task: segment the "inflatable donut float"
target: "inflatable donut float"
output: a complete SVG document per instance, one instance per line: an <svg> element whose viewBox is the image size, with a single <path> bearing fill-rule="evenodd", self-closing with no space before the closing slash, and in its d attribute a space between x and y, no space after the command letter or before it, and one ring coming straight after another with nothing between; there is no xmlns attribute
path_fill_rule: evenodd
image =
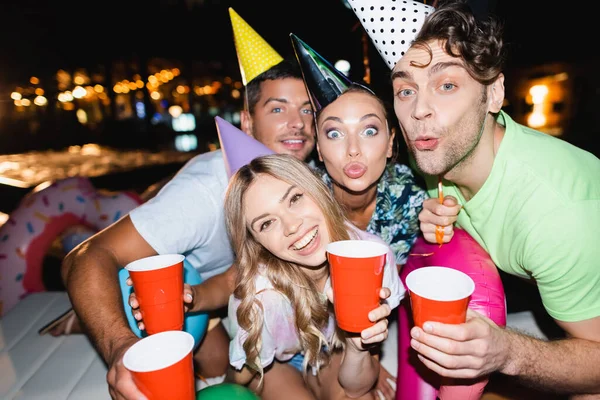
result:
<svg viewBox="0 0 600 400"><path fill-rule="evenodd" d="M406 264L399 274L404 285L407 274L414 270L426 266L445 266L464 272L475 281L475 289L469 303L469 308L486 316L500 326L506 326L506 303L503 285L497 268L486 251L465 231L455 227L453 237L449 243L441 245L428 243L421 235L412 248ZM408 295L398 308L399 315L398 346L397 400L455 400L479 399L487 383L485 378L475 382L443 384L441 377L427 368L419 361L410 345L410 330L414 326Z"/></svg>
<svg viewBox="0 0 600 400"><path fill-rule="evenodd" d="M20 301L24 297L31 293L45 290L42 278L43 259L55 239L70 226L83 225L95 231L103 229L124 216L144 201L134 192L107 192L96 189L88 178L80 177L73 177L54 182L46 187L39 186L22 199L17 208L10 216L6 223L0 227L0 317Z"/></svg>

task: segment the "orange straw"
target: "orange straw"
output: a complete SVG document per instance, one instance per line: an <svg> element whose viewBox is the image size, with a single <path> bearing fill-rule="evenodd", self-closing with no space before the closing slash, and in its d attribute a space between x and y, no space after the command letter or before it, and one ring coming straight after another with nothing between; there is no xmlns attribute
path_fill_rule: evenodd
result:
<svg viewBox="0 0 600 400"><path fill-rule="evenodd" d="M443 243L444 232L444 228L442 226L438 225L436 227L436 242L441 246ZM443 204L444 199L443 190L442 178L443 177L439 176L438 183L438 199L440 204Z"/></svg>

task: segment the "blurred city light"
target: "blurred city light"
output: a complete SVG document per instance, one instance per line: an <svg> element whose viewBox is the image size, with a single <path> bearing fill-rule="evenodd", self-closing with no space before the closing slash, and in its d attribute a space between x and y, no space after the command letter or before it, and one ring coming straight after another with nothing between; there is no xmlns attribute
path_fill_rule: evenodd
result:
<svg viewBox="0 0 600 400"><path fill-rule="evenodd" d="M176 119L182 114L183 110L181 106L177 105L172 105L174 106L170 106L168 109L169 114L174 118L172 119Z"/></svg>
<svg viewBox="0 0 600 400"><path fill-rule="evenodd" d="M543 84L537 84L532 86L529 90L529 94L531 97L531 103L533 103L533 111L528 115L527 120L527 126L534 128L540 128L546 125L547 119L544 109L544 104L547 97L549 93L549 89L547 85Z"/></svg>
<svg viewBox="0 0 600 400"><path fill-rule="evenodd" d="M76 112L76 114L77 118L80 123L85 125L88 121L88 117L86 112L82 109L78 109Z"/></svg>
<svg viewBox="0 0 600 400"><path fill-rule="evenodd" d="M58 96L58 100L63 103L73 101L73 96L71 92L67 91L67 92L60 93Z"/></svg>
<svg viewBox="0 0 600 400"><path fill-rule="evenodd" d="M46 105L48 101L47 100L44 96L37 96L34 100L34 104L35 104L38 106L42 106Z"/></svg>
<svg viewBox="0 0 600 400"><path fill-rule="evenodd" d="M76 86L73 90L72 94L74 98L75 98L79 99L84 97L85 96L87 92L84 88L80 86Z"/></svg>
<svg viewBox="0 0 600 400"><path fill-rule="evenodd" d="M136 113L138 118L143 119L146 117L145 106L143 102L139 101L137 101L136 104Z"/></svg>
<svg viewBox="0 0 600 400"><path fill-rule="evenodd" d="M176 150L183 152L187 152L196 150L198 144L196 135L191 134L185 134L176 136L175 141L175 146Z"/></svg>
<svg viewBox="0 0 600 400"><path fill-rule="evenodd" d="M528 126L532 127L533 128L538 128L544 126L546 122L546 118L543 113L538 111L533 111L529 116L527 120Z"/></svg>
<svg viewBox="0 0 600 400"><path fill-rule="evenodd" d="M340 59L342 60L338 60L335 64L335 68L344 74L344 75L349 76L350 71L351 67L350 63L346 60Z"/></svg>
<svg viewBox="0 0 600 400"><path fill-rule="evenodd" d="M545 85L535 85L530 88L529 93L532 97L532 103L535 104L539 104L543 103L544 99L548 95L549 91L548 87Z"/></svg>
<svg viewBox="0 0 600 400"><path fill-rule="evenodd" d="M188 132L196 130L196 124L194 115L189 113L180 114L180 115L172 120L172 127L174 131L179 132Z"/></svg>
<svg viewBox="0 0 600 400"><path fill-rule="evenodd" d="M0 155L0 184L20 188L30 188L49 181L75 176L93 177L132 170L145 166L156 165L165 165L173 163L183 163L190 159L194 154L171 150L166 150L159 153L142 150L119 150L90 143L79 146L70 146L66 149L61 151L48 150L26 152L28 153Z"/></svg>

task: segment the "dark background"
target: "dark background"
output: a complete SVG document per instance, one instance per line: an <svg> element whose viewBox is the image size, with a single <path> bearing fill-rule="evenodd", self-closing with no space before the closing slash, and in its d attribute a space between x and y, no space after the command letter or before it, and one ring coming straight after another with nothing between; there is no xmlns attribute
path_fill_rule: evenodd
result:
<svg viewBox="0 0 600 400"><path fill-rule="evenodd" d="M36 74L53 73L60 68L74 68L110 59L127 58L137 54L170 58L197 60L219 60L227 64L237 64L229 16L227 8L231 6L282 55L291 54L289 33L293 32L328 59L346 58L358 66L362 57L361 30L356 28L357 20L353 12L341 0L263 1L173 0L34 1L28 0L7 0L0 5L0 81L5 84L25 80ZM559 2L555 3L526 0L469 0L481 16L491 11L504 20L506 25L505 37L510 49L509 68L563 60L577 62L598 58L597 43L598 35L590 8L582 3ZM381 62L378 55L370 58L376 69Z"/></svg>
<svg viewBox="0 0 600 400"><path fill-rule="evenodd" d="M189 66L196 62L214 63L217 69L236 79L240 78L228 7L232 7L253 28L282 55L293 57L289 34L293 32L328 60L347 59L351 64L350 79L357 80L364 78L363 61L364 57L363 30L356 17L343 0L306 0L302 1L270 0L154 0L54 1L4 0L0 5L0 106L12 107L10 94L18 85L28 85L30 76L37 76L45 83L50 82L60 68L69 71L81 68L92 70L99 65L108 65L119 60L127 62L161 58L180 61ZM580 100L563 138L596 154L600 154L595 138L600 132L600 115L596 111L600 104L600 83L595 78L596 66L600 66L597 44L599 37L594 14L589 6L583 3L555 3L527 0L467 0L481 18L493 13L504 22L508 56L505 69L507 91L516 86L518 75L529 72L532 66L542 66L564 61L574 66L585 65L586 72L577 78L574 97ZM106 121L105 136L90 134L78 122L65 129L58 128L65 121L56 119L46 124L43 135L31 136L27 132L9 133L14 126L1 126L0 154L21 153L35 146L40 149L93 142L99 137L106 138L103 145L125 148L150 146L161 133L145 132L134 121L116 122ZM371 85L384 100L391 101L389 70L368 39L366 56L371 69ZM216 132L212 118L207 118L197 129L207 141L215 140ZM189 76L191 68L182 71Z"/></svg>

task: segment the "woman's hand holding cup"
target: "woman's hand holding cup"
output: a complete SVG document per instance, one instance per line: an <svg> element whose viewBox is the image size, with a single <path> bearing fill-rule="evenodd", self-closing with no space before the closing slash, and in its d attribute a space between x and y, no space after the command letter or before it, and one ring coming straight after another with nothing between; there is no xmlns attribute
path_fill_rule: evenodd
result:
<svg viewBox="0 0 600 400"><path fill-rule="evenodd" d="M346 332L346 343L352 346L354 350L361 351L367 350L371 345L383 342L388 336L388 321L387 317L392 313L389 304L383 303L376 308L369 312L368 319L375 324L374 325L361 331L360 335L355 334L350 332ZM391 294L390 288L380 288L379 295L382 300L387 299ZM332 305L334 300L333 293L333 289L329 288L327 292L327 296Z"/></svg>

